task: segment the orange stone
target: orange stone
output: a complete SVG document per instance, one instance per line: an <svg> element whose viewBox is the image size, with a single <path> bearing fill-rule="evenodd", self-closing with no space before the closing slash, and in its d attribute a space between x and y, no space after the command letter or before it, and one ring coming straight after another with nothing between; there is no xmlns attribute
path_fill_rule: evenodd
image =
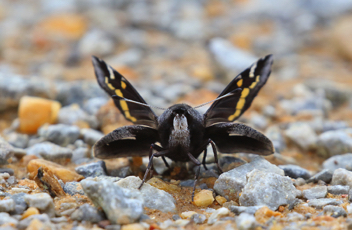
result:
<svg viewBox="0 0 352 230"><path fill-rule="evenodd" d="M26 230L38 230L45 229L44 226L44 225L41 221L37 219L33 219L30 223L28 227L27 226Z"/></svg>
<svg viewBox="0 0 352 230"><path fill-rule="evenodd" d="M212 191L208 190L202 190L194 196L194 204L199 207L206 207L212 204L214 200L213 193Z"/></svg>
<svg viewBox="0 0 352 230"><path fill-rule="evenodd" d="M181 191L181 188L176 185L167 183L160 179L154 177L150 179L147 183L159 189L164 190L164 191L173 193Z"/></svg>
<svg viewBox="0 0 352 230"><path fill-rule="evenodd" d="M66 168L65 167L50 161L47 161L43 159L34 159L36 160L32 160L28 163L27 170L28 174L29 172L29 179L30 179L34 180L38 172L39 167L42 167L44 171L50 172L54 175L59 179L61 179L64 183L72 181L79 181L83 179L84 179L84 177L76 173L76 172Z"/></svg>
<svg viewBox="0 0 352 230"><path fill-rule="evenodd" d="M266 206L257 210L255 214L255 217L258 222L262 224L266 223L271 217L283 217L283 216L280 212L276 212L271 210L267 207Z"/></svg>
<svg viewBox="0 0 352 230"><path fill-rule="evenodd" d="M21 219L24 219L32 215L40 214L40 213L38 209L34 207L31 207L27 209L22 215Z"/></svg>
<svg viewBox="0 0 352 230"><path fill-rule="evenodd" d="M57 14L44 19L41 23L38 24L37 28L37 33L49 36L53 38L60 37L58 38L76 39L80 38L85 32L87 28L87 24L85 19L82 16L74 14Z"/></svg>
<svg viewBox="0 0 352 230"><path fill-rule="evenodd" d="M215 200L221 205L222 205L226 202L227 202L226 198L223 197L219 195L215 197Z"/></svg>
<svg viewBox="0 0 352 230"><path fill-rule="evenodd" d="M18 113L20 124L19 128L21 132L29 134L35 134L40 126L46 123L52 124L56 122L59 109L60 111L61 105L59 102L51 100L35 97L27 96L23 96L20 101Z"/></svg>

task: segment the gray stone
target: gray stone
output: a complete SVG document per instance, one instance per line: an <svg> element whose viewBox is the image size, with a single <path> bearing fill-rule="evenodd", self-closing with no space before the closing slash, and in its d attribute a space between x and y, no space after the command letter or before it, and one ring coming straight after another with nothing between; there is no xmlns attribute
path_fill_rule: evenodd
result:
<svg viewBox="0 0 352 230"><path fill-rule="evenodd" d="M308 200L321 198L325 198L326 194L327 196L328 189L327 191L327 186L316 186L310 189L303 190L303 194L304 198Z"/></svg>
<svg viewBox="0 0 352 230"><path fill-rule="evenodd" d="M348 194L350 187L346 185L347 186L341 185L332 185L328 186L328 193L336 195L347 194Z"/></svg>
<svg viewBox="0 0 352 230"><path fill-rule="evenodd" d="M84 147L79 147L74 150L73 151L71 161L76 164L82 163L81 162L82 160L83 162L85 158L86 160L90 152L88 148Z"/></svg>
<svg viewBox="0 0 352 230"><path fill-rule="evenodd" d="M84 195L84 192L82 187L81 186L79 182L66 182L64 186L63 185L63 189L65 192L66 193L73 196L73 195L77 194Z"/></svg>
<svg viewBox="0 0 352 230"><path fill-rule="evenodd" d="M208 224L213 224L218 221L221 217L226 216L231 212L227 209L228 208L222 207L218 209L213 212L208 219Z"/></svg>
<svg viewBox="0 0 352 230"><path fill-rule="evenodd" d="M110 55L112 54L114 49L115 49L115 42L113 38L114 37L109 36L109 34L107 31L99 29L92 29L87 32L79 41L78 46L79 53L80 53L84 56L89 56L94 55L103 56Z"/></svg>
<svg viewBox="0 0 352 230"><path fill-rule="evenodd" d="M352 172L345 169L339 168L334 171L333 176L331 183L331 185L349 185L347 186L352 187Z"/></svg>
<svg viewBox="0 0 352 230"><path fill-rule="evenodd" d="M352 202L352 189L350 189L348 193L348 199L351 204Z"/></svg>
<svg viewBox="0 0 352 230"><path fill-rule="evenodd" d="M320 209L324 206L329 205L339 205L343 203L343 202L344 201L330 198L321 198L319 199L313 199L309 200L309 201L308 205L315 208Z"/></svg>
<svg viewBox="0 0 352 230"><path fill-rule="evenodd" d="M140 192L132 191L128 190L104 180L100 182L96 182L88 180L82 180L81 183L85 193L92 201L96 207L101 207L112 224L127 224L135 222L139 220L143 212L143 201L139 199L140 195Z"/></svg>
<svg viewBox="0 0 352 230"><path fill-rule="evenodd" d="M35 218L44 224L43 229L52 229L54 228L53 224L51 224L50 218L47 214L43 213L45 214L40 214L32 215L24 219L19 222L17 227L20 229L26 229Z"/></svg>
<svg viewBox="0 0 352 230"><path fill-rule="evenodd" d="M88 114L92 115L96 115L98 112L101 106L105 105L108 101L109 100L105 97L95 97L97 98L92 98L88 100L84 103L83 108Z"/></svg>
<svg viewBox="0 0 352 230"><path fill-rule="evenodd" d="M26 193L18 193L13 195L10 197L14 200L15 204L15 208L12 214L21 214L29 207L24 199L24 195L25 197Z"/></svg>
<svg viewBox="0 0 352 230"><path fill-rule="evenodd" d="M38 131L39 136L44 138L49 141L58 145L65 147L70 144L72 144L78 139L80 134L80 130L77 126L62 124L58 124L54 125L46 125L41 127Z"/></svg>
<svg viewBox="0 0 352 230"><path fill-rule="evenodd" d="M68 218L66 216L62 216L60 217L56 217L49 219L52 221L50 222L57 223L63 223L68 222Z"/></svg>
<svg viewBox="0 0 352 230"><path fill-rule="evenodd" d="M37 208L41 211L47 214L48 216L53 217L55 216L55 207L53 201L53 199L46 193L36 193L38 194L33 194L31 195L27 194L24 196L24 200L25 200L29 207L33 207Z"/></svg>
<svg viewBox="0 0 352 230"><path fill-rule="evenodd" d="M0 174L3 173L7 173L11 176L15 175L14 174L14 170L10 168L0 168Z"/></svg>
<svg viewBox="0 0 352 230"><path fill-rule="evenodd" d="M176 214L172 216L172 219L175 221L179 219L180 219L182 218L178 215Z"/></svg>
<svg viewBox="0 0 352 230"><path fill-rule="evenodd" d="M241 193L246 183L246 174L253 170L253 169L257 169L262 171L275 173L279 175L284 175L284 171L276 166L270 163L263 158L258 156L254 158L251 162L240 166L236 168L222 174L220 176L216 181L214 186L214 190L220 195L224 197L229 200L235 200L239 198L239 193Z"/></svg>
<svg viewBox="0 0 352 230"><path fill-rule="evenodd" d="M259 225L258 224L256 221L256 217L255 219L254 215L246 213L242 213L237 217L236 218L236 224L238 229L241 230L256 229L254 228Z"/></svg>
<svg viewBox="0 0 352 230"><path fill-rule="evenodd" d="M96 130L92 129L82 129L81 132L82 137L83 135L84 142L91 146L92 146L99 140L104 136L104 134Z"/></svg>
<svg viewBox="0 0 352 230"><path fill-rule="evenodd" d="M238 70L242 70L247 68L255 62L257 61L257 58L246 52L234 46L228 41L224 39L220 38L214 38L210 40L209 47L210 51L214 56L216 61L224 68L228 70L237 72Z"/></svg>
<svg viewBox="0 0 352 230"><path fill-rule="evenodd" d="M301 186L307 183L306 182L303 178L297 178L296 180L295 178L294 185L297 186Z"/></svg>
<svg viewBox="0 0 352 230"><path fill-rule="evenodd" d="M324 169L327 169L333 172L337 169L340 168L346 169L350 171L352 170L352 153L347 153L345 154L333 156L328 159L324 161L322 165Z"/></svg>
<svg viewBox="0 0 352 230"><path fill-rule="evenodd" d="M279 165L278 167L284 170L286 176L288 176L295 179L299 178L308 179L311 177L309 171L299 166L295 165Z"/></svg>
<svg viewBox="0 0 352 230"><path fill-rule="evenodd" d="M73 220L82 221L86 221L94 223L98 223L100 221L104 220L104 216L103 213L99 212L96 208L88 204L83 204L76 210L71 214L70 218Z"/></svg>
<svg viewBox="0 0 352 230"><path fill-rule="evenodd" d="M329 169L323 169L323 170L319 172L307 180L307 183L313 182L314 183L318 182L320 180L325 182L326 183L330 183L331 179L332 179L332 175L333 175L331 170Z"/></svg>
<svg viewBox="0 0 352 230"><path fill-rule="evenodd" d="M316 148L317 140L317 136L313 129L307 124L302 122L299 122L291 124L287 130L285 130L285 134L290 140L301 148L306 151L311 150Z"/></svg>
<svg viewBox="0 0 352 230"><path fill-rule="evenodd" d="M97 161L99 162L95 162L80 166L76 167L75 170L77 173L87 178L88 177L92 177L105 176L107 175L107 171L106 166L104 161Z"/></svg>
<svg viewBox="0 0 352 230"><path fill-rule="evenodd" d="M25 148L27 147L29 139L29 136L27 134L23 134L14 132L12 132L6 135L6 136L8 143L15 147L24 149Z"/></svg>
<svg viewBox="0 0 352 230"><path fill-rule="evenodd" d="M229 210L237 215L240 215L242 213L246 213L254 215L257 210L265 206L249 206L247 207L243 206L239 206L231 205L230 207L229 205Z"/></svg>
<svg viewBox="0 0 352 230"><path fill-rule="evenodd" d="M247 183L243 189L241 196L239 201L242 206L253 206L266 205L273 210L275 210L281 205L290 204L296 197L299 193L297 189L294 186L292 181L289 177L285 177L274 173L270 173L257 170L253 170L253 171L247 174Z"/></svg>
<svg viewBox="0 0 352 230"><path fill-rule="evenodd" d="M132 170L130 166L125 166L123 167L111 170L108 172L110 176L122 178L126 178L125 177L133 175L133 174Z"/></svg>
<svg viewBox="0 0 352 230"><path fill-rule="evenodd" d="M74 125L78 122L83 122L81 121L88 123L91 128L97 128L99 124L98 120L97 119L94 115L89 115L76 104L71 104L73 105L62 107L60 110L58 114L58 122L64 124L70 125Z"/></svg>
<svg viewBox="0 0 352 230"><path fill-rule="evenodd" d="M352 128L349 128L345 129L329 131L322 133L318 138L318 142L317 144L318 148L317 150L319 155L320 155L327 158L328 157L347 153L352 152Z"/></svg>
<svg viewBox="0 0 352 230"><path fill-rule="evenodd" d="M302 214L295 212L291 212L293 213L288 213L287 216L287 220L291 222L295 222L304 220L305 218Z"/></svg>
<svg viewBox="0 0 352 230"><path fill-rule="evenodd" d="M55 83L51 81L43 79L42 77L27 77L29 76L24 77L19 75L9 74L11 75L1 72L0 75L0 111L4 111L8 109L17 107L21 98L26 95L31 96L36 96L44 98L54 98L56 92L55 87Z"/></svg>
<svg viewBox="0 0 352 230"><path fill-rule="evenodd" d="M44 159L58 163L62 164L66 163L71 159L72 155L72 150L68 148L59 146L55 144L48 142L44 142L42 143L36 144L26 150L28 155L33 155L44 158Z"/></svg>
<svg viewBox="0 0 352 230"><path fill-rule="evenodd" d="M7 179L7 183L10 185L12 185L17 184L17 180L15 176L11 176Z"/></svg>
<svg viewBox="0 0 352 230"><path fill-rule="evenodd" d="M15 203L13 199L3 199L5 200L0 200L0 212L10 212L14 210L15 208Z"/></svg>
<svg viewBox="0 0 352 230"><path fill-rule="evenodd" d="M9 163L6 161L14 155L13 148L13 147L0 136L0 165L5 165Z"/></svg>
<svg viewBox="0 0 352 230"><path fill-rule="evenodd" d="M276 152L280 152L284 150L286 147L286 142L284 137L279 127L275 125L276 126L270 126L266 129L265 134L272 142Z"/></svg>
<svg viewBox="0 0 352 230"><path fill-rule="evenodd" d="M71 108L66 106L70 104L73 110L77 107L77 103L81 107L84 103L84 102L92 98L101 97L107 97L106 93L100 88L96 81L80 80L82 81L59 82L61 83L56 84L58 94L56 99L61 102L64 107L62 108ZM59 123L65 123L60 121L64 121L68 122L67 124L74 124L76 119L80 120L80 114L68 109L67 112L71 112L65 116L61 116L61 120L59 119ZM84 113L83 117L86 117L87 113L82 110ZM60 109L60 113L66 110ZM74 115L70 119L69 115ZM94 129L95 127L90 126ZM63 115L65 114L60 114Z"/></svg>
<svg viewBox="0 0 352 230"><path fill-rule="evenodd" d="M240 158L231 156L221 156L220 160L219 158L219 163L221 168L224 172L228 171L232 169L240 166L247 163L247 162ZM216 168L217 171L215 172L218 172L218 169Z"/></svg>
<svg viewBox="0 0 352 230"><path fill-rule="evenodd" d="M163 212L175 212L176 210L175 201L173 197L168 193L162 190L156 188L146 183L145 182L139 191L141 192L141 197L143 198L144 202L144 206L151 209L155 209L159 210ZM129 176L129 177L119 180L121 181L116 182L116 184L124 188L130 189L131 190L138 191L138 189L141 184L142 180L137 177L133 176Z"/></svg>
<svg viewBox="0 0 352 230"><path fill-rule="evenodd" d="M8 213L4 212L0 212L0 226L1 226L5 224L10 225L10 224L16 226L18 224L18 220L17 220L9 215Z"/></svg>
<svg viewBox="0 0 352 230"><path fill-rule="evenodd" d="M335 218L337 218L341 216L346 217L347 217L347 213L344 208L332 205L328 205L323 208L323 211L325 215L329 215Z"/></svg>
<svg viewBox="0 0 352 230"><path fill-rule="evenodd" d="M198 224L203 224L206 220L207 219L205 215L203 214L196 214L192 215L190 219L195 223Z"/></svg>

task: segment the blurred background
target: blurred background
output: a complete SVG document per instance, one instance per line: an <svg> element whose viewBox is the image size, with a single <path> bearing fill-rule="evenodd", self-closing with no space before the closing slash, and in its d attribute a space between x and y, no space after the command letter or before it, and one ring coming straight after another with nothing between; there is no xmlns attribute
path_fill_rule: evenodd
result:
<svg viewBox="0 0 352 230"><path fill-rule="evenodd" d="M177 102L185 102L195 105L214 99L234 77L258 59L268 54L274 54L274 63L272 75L249 110L239 119L263 131L274 141L278 152L288 150L281 134L295 143L295 136L286 131L294 124L303 124L298 133L312 133L315 139L304 143L304 137L294 145L305 152L317 149L318 135L326 131L349 127L352 123L350 119L352 112L351 94L352 78L352 0L298 0L294 1L284 0L171 0L167 1L157 0L150 1L138 0L68 0L64 1L44 0L0 0L0 131L10 127L12 120L16 118L19 101L25 94L59 101L62 107L76 105L95 120L82 125L100 129L104 134L126 123L118 113L111 102L96 82L91 61L91 55L100 57L125 76L133 84L148 103L162 107L167 107ZM303 151L292 151L297 155ZM59 118L61 124L65 118ZM310 130L306 132L307 125Z"/></svg>

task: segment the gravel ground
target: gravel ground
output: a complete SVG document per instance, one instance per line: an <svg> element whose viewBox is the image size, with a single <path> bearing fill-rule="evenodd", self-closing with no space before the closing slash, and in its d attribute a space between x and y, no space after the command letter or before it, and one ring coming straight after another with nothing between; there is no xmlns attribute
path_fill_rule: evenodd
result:
<svg viewBox="0 0 352 230"><path fill-rule="evenodd" d="M352 229L352 90L351 66L352 56L352 2L347 0L273 1L256 0L154 1L83 1L79 0L65 1L22 1L0 0L0 229L228 229ZM195 106L214 99L238 73L269 52L275 56L272 75L251 106L238 121L264 132L274 144L275 153L266 157L242 153L220 154L219 162L225 173L219 174L211 148L209 148L206 163L208 170L202 170L193 203L191 197L195 168L192 163L182 164L169 161L170 168L166 167L161 159L155 159L155 174L142 188L138 188L148 163L148 157L129 157L102 161L92 157L92 145L104 135L119 127L132 124L127 122L95 80L91 59L92 55L100 57L125 76L151 106L166 107L182 101ZM208 107L204 106L198 110L204 113Z"/></svg>

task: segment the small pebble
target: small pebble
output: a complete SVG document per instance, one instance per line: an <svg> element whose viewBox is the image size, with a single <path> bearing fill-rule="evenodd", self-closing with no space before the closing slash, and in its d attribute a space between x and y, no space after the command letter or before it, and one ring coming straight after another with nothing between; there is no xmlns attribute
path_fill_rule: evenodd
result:
<svg viewBox="0 0 352 230"><path fill-rule="evenodd" d="M215 197L215 200L221 205L223 205L226 201L227 203L227 199L226 198L219 195Z"/></svg>
<svg viewBox="0 0 352 230"><path fill-rule="evenodd" d="M45 125L41 127L38 131L39 136L45 138L46 140L61 146L65 147L70 144L72 144L78 139L80 135L80 131L78 127L76 126L69 125L63 124L58 124L54 125Z"/></svg>
<svg viewBox="0 0 352 230"><path fill-rule="evenodd" d="M323 170L319 172L307 180L307 183L311 183L311 182L315 183L319 181L319 180L323 181L327 183L330 183L332 178L332 174L333 175L331 170L329 169L323 169Z"/></svg>
<svg viewBox="0 0 352 230"><path fill-rule="evenodd" d="M198 213L194 211L184 211L186 212L182 212L180 215L181 218L184 219L189 219L194 215Z"/></svg>
<svg viewBox="0 0 352 230"><path fill-rule="evenodd" d="M324 206L329 205L339 205L343 203L343 201L335 199L329 198L321 198L319 199L315 199L309 200L308 205L315 208L320 209Z"/></svg>
<svg viewBox="0 0 352 230"><path fill-rule="evenodd" d="M224 216L226 216L230 213L229 209L223 207L221 208L220 208L211 214L211 215L208 219L208 224L213 224L220 218Z"/></svg>
<svg viewBox="0 0 352 230"><path fill-rule="evenodd" d="M341 216L346 217L347 215L347 213L344 208L337 206L332 205L328 205L323 208L323 211L325 215L329 215L335 218L337 218Z"/></svg>
<svg viewBox="0 0 352 230"><path fill-rule="evenodd" d="M36 215L40 214L39 210L37 208L33 207L29 207L23 214L21 218L22 219L24 219L32 215Z"/></svg>
<svg viewBox="0 0 352 230"><path fill-rule="evenodd" d="M61 164L65 164L69 162L72 157L72 150L68 148L57 145L50 142L42 142L44 143L39 143L34 145L27 149L27 154L30 155L34 155L45 159L54 162Z"/></svg>
<svg viewBox="0 0 352 230"><path fill-rule="evenodd" d="M104 220L104 215L100 212L94 207L88 204L83 204L76 210L71 214L70 218L73 220L83 221L87 221L93 223L97 223L103 220Z"/></svg>
<svg viewBox="0 0 352 230"><path fill-rule="evenodd" d="M294 185L297 186L301 186L306 184L306 181L302 178L298 178L294 181Z"/></svg>
<svg viewBox="0 0 352 230"><path fill-rule="evenodd" d="M84 142L91 146L92 146L99 140L104 136L104 134L96 130L92 129L82 129L81 132L82 137L83 135Z"/></svg>
<svg viewBox="0 0 352 230"><path fill-rule="evenodd" d="M190 219L192 220L197 224L203 224L206 220L206 216L203 214L193 214Z"/></svg>
<svg viewBox="0 0 352 230"><path fill-rule="evenodd" d="M84 192L82 187L79 182L66 182L64 186L63 185L63 189L65 192L66 193L73 196L73 195L77 194L84 195Z"/></svg>
<svg viewBox="0 0 352 230"><path fill-rule="evenodd" d="M56 122L58 115L59 109L60 111L61 106L59 102L37 97L25 96L21 98L19 105L18 112L20 126L19 128L22 133L31 134L35 134L40 126L46 123L52 124Z"/></svg>
<svg viewBox="0 0 352 230"><path fill-rule="evenodd" d="M346 185L345 186L343 185L331 185L327 187L328 189L328 193L334 194L335 195L348 194L349 190L350 187Z"/></svg>
<svg viewBox="0 0 352 230"><path fill-rule="evenodd" d="M327 195L327 186L316 186L310 189L303 190L303 196L308 200L314 199L323 198Z"/></svg>
<svg viewBox="0 0 352 230"><path fill-rule="evenodd" d="M106 176L107 175L107 171L106 166L104 161L100 161L96 162L80 166L75 168L76 172L81 175L85 177L85 178L90 177Z"/></svg>
<svg viewBox="0 0 352 230"><path fill-rule="evenodd" d="M0 200L0 212L10 212L14 210L15 208L15 203L13 199L3 199L5 200Z"/></svg>
<svg viewBox="0 0 352 230"><path fill-rule="evenodd" d="M213 193L212 191L208 190L201 190L199 193L195 194L194 199L194 204L199 207L206 207L212 204L214 200Z"/></svg>
<svg viewBox="0 0 352 230"><path fill-rule="evenodd" d="M295 179L299 178L308 179L311 177L309 171L299 166L295 165L279 165L279 168L283 169L285 173L285 176L288 176Z"/></svg>
<svg viewBox="0 0 352 230"><path fill-rule="evenodd" d="M250 214L243 212L245 213L242 213L238 216L236 218L236 224L238 229L243 230L251 229L255 229L255 227L259 224L256 221L256 217L255 219L254 215Z"/></svg>
<svg viewBox="0 0 352 230"><path fill-rule="evenodd" d="M136 223L132 224L123 225L121 228L121 230L145 230L145 228L142 224Z"/></svg>
<svg viewBox="0 0 352 230"><path fill-rule="evenodd" d="M346 185L350 187L352 187L352 172L342 168L341 168L334 170L333 176L331 181L331 185Z"/></svg>
<svg viewBox="0 0 352 230"><path fill-rule="evenodd" d="M47 193L39 193L30 195L26 194L24 197L24 199L30 207L34 207L40 210L45 213L51 217L54 217L55 215L55 209L54 205L53 200Z"/></svg>

